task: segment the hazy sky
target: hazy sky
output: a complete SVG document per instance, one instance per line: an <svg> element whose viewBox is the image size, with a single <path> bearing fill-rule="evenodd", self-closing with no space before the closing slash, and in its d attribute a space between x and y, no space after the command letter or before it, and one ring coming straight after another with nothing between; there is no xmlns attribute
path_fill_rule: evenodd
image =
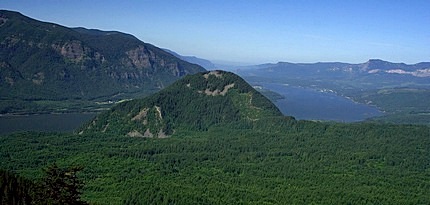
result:
<svg viewBox="0 0 430 205"><path fill-rule="evenodd" d="M292 62L318 62L337 61L355 63L361 63L373 58L396 62L416 63L423 61L430 61L430 0L312 0L260 0L178 0L174 1L160 0L130 0L126 1L114 0L1 0L0 9L14 10L36 19L60 24L70 27L78 27L95 28L103 30L116 30L131 34L143 41L161 47L173 50L182 55L193 55L211 60L219 60L252 63L262 63L283 61Z"/></svg>

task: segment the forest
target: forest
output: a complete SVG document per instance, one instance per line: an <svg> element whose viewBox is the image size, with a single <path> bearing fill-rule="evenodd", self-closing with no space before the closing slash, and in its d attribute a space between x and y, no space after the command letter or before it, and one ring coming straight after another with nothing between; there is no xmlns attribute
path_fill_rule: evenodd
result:
<svg viewBox="0 0 430 205"><path fill-rule="evenodd" d="M206 131L178 131L168 138L161 139L134 137L104 133L70 134L25 132L0 137L0 168L35 183L42 183L45 176L46 169L54 164L61 168L74 167L83 167L76 175L82 182L82 200L91 204L430 204L430 174L430 130L429 126L364 123L347 124L300 121L280 117L266 120L251 128L227 128L223 126L212 126Z"/></svg>
<svg viewBox="0 0 430 205"><path fill-rule="evenodd" d="M430 127L425 125L400 125L371 122L345 123L306 121L284 116L277 107L238 76L225 71L212 71L184 77L161 91L148 97L121 103L102 113L73 133L58 133L24 132L0 136L0 165L4 178L2 182L2 204L63 204L68 201L93 204L430 204L430 152ZM27 199L26 203L14 203L14 199ZM32 184L30 190L22 184Z"/></svg>

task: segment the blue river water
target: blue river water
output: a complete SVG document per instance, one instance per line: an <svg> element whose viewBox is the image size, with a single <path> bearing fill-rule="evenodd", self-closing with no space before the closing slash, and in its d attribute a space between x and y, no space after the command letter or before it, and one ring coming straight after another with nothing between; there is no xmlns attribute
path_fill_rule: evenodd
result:
<svg viewBox="0 0 430 205"><path fill-rule="evenodd" d="M15 116L0 116L0 135L7 134L15 132L28 131L54 132L72 132L77 129L82 125L92 119L96 114L94 113L66 113L62 114L43 114L37 115Z"/></svg>
<svg viewBox="0 0 430 205"><path fill-rule="evenodd" d="M271 90L280 94L286 98L279 100L275 103L284 115L293 116L297 119L308 120L322 120L327 121L350 122L362 121L375 116L381 116L383 113L373 106L357 103L349 99L331 92L322 92L314 89L302 87L292 86L282 84L268 83L259 84L264 87L263 88Z"/></svg>

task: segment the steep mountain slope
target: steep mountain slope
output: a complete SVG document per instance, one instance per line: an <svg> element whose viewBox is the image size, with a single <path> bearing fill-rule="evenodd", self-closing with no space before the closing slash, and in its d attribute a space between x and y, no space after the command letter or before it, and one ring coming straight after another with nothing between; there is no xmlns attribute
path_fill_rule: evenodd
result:
<svg viewBox="0 0 430 205"><path fill-rule="evenodd" d="M185 75L205 71L200 66L183 61L159 48L143 42L131 35L113 31L103 31L80 28L69 28L55 24L42 22L26 17L19 13L0 9L0 95L2 99L19 99L32 100L92 99L126 93L134 93L138 96L147 92L153 92L168 85Z"/></svg>
<svg viewBox="0 0 430 205"><path fill-rule="evenodd" d="M149 137L162 137L173 134L178 129L201 130L206 130L210 127L216 125L240 127L247 127L252 126L252 122L255 122L267 117L281 117L282 114L275 105L271 103L268 99L254 89L242 79L235 74L223 71L212 71L187 76L161 91L146 98L122 103L103 113L98 116L83 129L82 132L103 132L120 134L132 136Z"/></svg>

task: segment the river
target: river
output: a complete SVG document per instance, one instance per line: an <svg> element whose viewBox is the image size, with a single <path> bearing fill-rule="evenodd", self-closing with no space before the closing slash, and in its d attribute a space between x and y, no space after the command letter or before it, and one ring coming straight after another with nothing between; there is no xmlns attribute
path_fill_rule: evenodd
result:
<svg viewBox="0 0 430 205"><path fill-rule="evenodd" d="M40 114L36 115L0 116L0 135L7 134L15 132L24 131L31 131L54 132L72 132L81 126L81 125L95 117L96 113L65 113L63 114Z"/></svg>
<svg viewBox="0 0 430 205"><path fill-rule="evenodd" d="M293 116L297 119L310 120L318 120L344 122L353 122L362 121L372 117L381 116L383 113L373 106L357 103L347 98L340 96L333 92L323 92L309 88L272 83L265 83L261 84L258 84L263 86L263 88L271 90L280 94L286 98L279 100L275 103L284 115Z"/></svg>

